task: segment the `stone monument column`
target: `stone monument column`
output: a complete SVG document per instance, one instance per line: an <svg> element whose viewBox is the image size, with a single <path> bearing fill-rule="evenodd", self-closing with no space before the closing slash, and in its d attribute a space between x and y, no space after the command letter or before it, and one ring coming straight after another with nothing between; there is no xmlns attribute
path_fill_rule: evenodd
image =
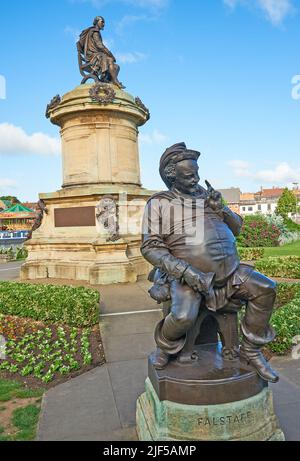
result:
<svg viewBox="0 0 300 461"><path fill-rule="evenodd" d="M51 122L60 126L61 130L63 169L63 188L86 185L113 184L127 185L141 187L138 142L138 127L145 124L149 117L147 110L137 103L138 99L119 89L107 84L98 85L83 85L66 94L59 105L50 110L49 115Z"/></svg>
<svg viewBox="0 0 300 461"><path fill-rule="evenodd" d="M126 282L135 282L139 276L147 274L149 266L141 257L139 249L141 238L141 222L145 204L152 192L141 188L138 141L138 128L147 122L150 113L139 98L135 98L115 85L97 83L79 86L62 97L56 97L48 107L47 114L50 121L61 128L63 179L62 189L53 193L41 193L40 198L44 203L47 210L38 228L33 232L32 237L26 244L30 254L21 271L22 279L53 278L89 281L92 284L104 284ZM118 208L118 235L111 236L97 215L97 207L108 195Z"/></svg>
<svg viewBox="0 0 300 461"><path fill-rule="evenodd" d="M61 97L56 95L47 106L46 117L61 128L63 184L61 190L53 193L41 193L39 204L40 211L32 229L27 245L29 255L21 270L21 279L52 278L82 280L95 284L106 284L124 282L135 282L139 276L147 274L149 266L143 259L140 253L142 215L147 200L154 193L141 187L138 141L138 128L146 123L150 117L149 111L138 97L134 97L126 92L118 77L120 69L113 54L106 47L102 39L101 32L105 26L104 17L96 16L92 26L81 32L77 46L79 70L83 78L80 86ZM85 84L89 80L94 80L94 84Z"/></svg>

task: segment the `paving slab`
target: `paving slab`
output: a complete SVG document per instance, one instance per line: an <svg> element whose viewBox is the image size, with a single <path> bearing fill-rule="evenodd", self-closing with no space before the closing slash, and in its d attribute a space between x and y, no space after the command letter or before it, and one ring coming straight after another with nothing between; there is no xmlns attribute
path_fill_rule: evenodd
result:
<svg viewBox="0 0 300 461"><path fill-rule="evenodd" d="M148 281L147 279L143 280L139 280L137 283L138 286L144 291L147 296L149 296L149 292L148 294L149 289L153 286L153 283Z"/></svg>
<svg viewBox="0 0 300 461"><path fill-rule="evenodd" d="M111 442L116 441L120 442L125 441L125 442L132 441L138 441L138 437L137 435L136 428L134 427L129 427L131 428L117 430L115 431L105 432L101 434L97 441L102 441Z"/></svg>
<svg viewBox="0 0 300 461"><path fill-rule="evenodd" d="M140 334L133 335L115 336L109 336L102 338L105 354L106 359L108 363L126 361L145 358L145 360L152 351L156 348L153 333Z"/></svg>
<svg viewBox="0 0 300 461"><path fill-rule="evenodd" d="M146 291L139 286L139 282L134 284L124 284L103 286L100 288L101 296L101 314L135 311L157 309L158 305L146 292Z"/></svg>
<svg viewBox="0 0 300 461"><path fill-rule="evenodd" d="M148 361L144 359L127 361L109 364L108 367L112 385L113 391L121 422L123 428L134 427L136 424L136 403L139 396L145 392L145 383L148 373Z"/></svg>
<svg viewBox="0 0 300 461"><path fill-rule="evenodd" d="M103 440L103 434L113 433L122 429L121 423L115 401L107 366L102 366L71 380L48 391L44 396L37 438L40 441L94 441Z"/></svg>
<svg viewBox="0 0 300 461"><path fill-rule="evenodd" d="M100 326L102 337L105 341L105 337L131 335L149 333L153 335L155 326L162 318L162 311L158 309L154 312L151 311L143 313L127 315L122 315L105 317L101 317Z"/></svg>
<svg viewBox="0 0 300 461"><path fill-rule="evenodd" d="M273 392L275 412L279 420L280 425L286 437L286 441L300 441L300 377L299 373L300 361L287 357L274 357L271 361L272 367L277 370L280 375L280 379L278 383L274 384L270 384L270 388Z"/></svg>
<svg viewBox="0 0 300 461"><path fill-rule="evenodd" d="M24 261L16 261L7 263L0 265L0 280L12 281L17 280L19 279L20 271L20 269Z"/></svg>
<svg viewBox="0 0 300 461"><path fill-rule="evenodd" d="M278 373L283 375L289 381L300 387L300 359L295 360L291 357L274 357L276 358L272 358L271 362L274 367L278 372Z"/></svg>

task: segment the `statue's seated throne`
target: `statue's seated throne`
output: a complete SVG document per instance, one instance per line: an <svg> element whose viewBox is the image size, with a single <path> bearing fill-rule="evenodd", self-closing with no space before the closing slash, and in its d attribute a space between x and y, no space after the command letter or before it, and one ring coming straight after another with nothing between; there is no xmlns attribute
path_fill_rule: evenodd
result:
<svg viewBox="0 0 300 461"><path fill-rule="evenodd" d="M244 304L238 300L235 304L232 301L223 308L217 312L213 312L207 309L203 301L199 311L199 315L197 321L187 334L185 346L177 357L177 361L182 364L192 362L199 359L198 346L214 346L221 350L221 355L224 360L236 360L239 356L239 339L238 312ZM163 308L165 316L169 314L171 306L171 302L166 302Z"/></svg>
<svg viewBox="0 0 300 461"><path fill-rule="evenodd" d="M244 399L258 394L263 388L267 387L267 382L261 379L253 368L240 361L239 354L239 318L238 313L244 305L242 301L231 301L223 308L214 312L207 308L204 300L200 307L197 320L186 336L183 349L177 354L173 356L167 366L162 370L155 367L156 352L149 357L149 378L160 400L167 400L190 405L221 404ZM163 301L163 314L165 318L170 312L171 301ZM154 270L148 279L156 284L157 280ZM158 332L163 322L159 323L156 330ZM163 286L168 290L167 284Z"/></svg>
<svg viewBox="0 0 300 461"><path fill-rule="evenodd" d="M77 44L78 58L79 69L81 74L83 77L81 84L85 84L89 79L93 79L96 83L100 81L98 74L98 73L91 68L90 62L85 59L83 50L81 45L79 41Z"/></svg>

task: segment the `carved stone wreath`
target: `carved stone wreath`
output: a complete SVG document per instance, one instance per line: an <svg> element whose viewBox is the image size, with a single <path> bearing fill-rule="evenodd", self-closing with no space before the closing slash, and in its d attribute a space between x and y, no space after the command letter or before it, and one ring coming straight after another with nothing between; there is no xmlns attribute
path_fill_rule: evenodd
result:
<svg viewBox="0 0 300 461"><path fill-rule="evenodd" d="M58 106L61 102L62 101L60 95L55 95L57 96L53 97L49 104L47 105L46 112L46 118L50 118L50 111Z"/></svg>
<svg viewBox="0 0 300 461"><path fill-rule="evenodd" d="M136 105L146 112L147 114L147 120L151 119L150 118L150 112L148 108L147 108L139 97L136 97L135 100Z"/></svg>
<svg viewBox="0 0 300 461"><path fill-rule="evenodd" d="M116 96L116 94L114 90L107 84L103 83L97 83L91 88L89 93L93 101L97 101L100 105L105 105L109 104L113 102Z"/></svg>

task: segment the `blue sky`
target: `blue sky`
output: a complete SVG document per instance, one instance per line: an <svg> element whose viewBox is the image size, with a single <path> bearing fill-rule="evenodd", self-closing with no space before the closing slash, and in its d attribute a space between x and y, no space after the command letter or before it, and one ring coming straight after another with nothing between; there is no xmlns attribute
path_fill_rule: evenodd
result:
<svg viewBox="0 0 300 461"><path fill-rule="evenodd" d="M0 194L14 194L25 200L36 200L39 192L51 192L60 188L62 181L58 128L52 125L44 116L46 105L54 95L68 92L80 83L75 44L77 34L92 23L94 16L103 15L107 21L103 37L118 59L121 66L120 79L127 87L126 91L141 98L151 111L151 119L140 131L140 155L143 186L152 189L164 188L158 173L158 163L164 148L176 142L185 141L190 148L200 150L202 154L199 162L202 185L207 178L216 188L239 186L244 192L259 190L260 186L266 187L291 185L300 180L300 89L297 85L300 80L300 0L45 0L41 2L17 0L13 2L1 2L0 31L1 42L0 89ZM4 77L6 82L6 94L4 90Z"/></svg>

